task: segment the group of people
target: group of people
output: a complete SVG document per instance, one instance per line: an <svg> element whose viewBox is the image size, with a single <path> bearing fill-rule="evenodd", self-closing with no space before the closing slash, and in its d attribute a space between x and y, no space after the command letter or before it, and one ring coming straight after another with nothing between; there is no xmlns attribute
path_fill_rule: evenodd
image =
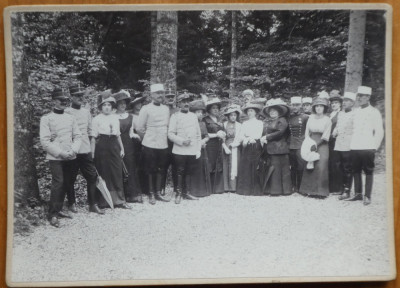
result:
<svg viewBox="0 0 400 288"><path fill-rule="evenodd" d="M254 96L254 92L249 89L242 92L244 106L230 103L224 107L222 102L213 91L201 99L193 99L194 94L184 92L178 95L170 90L166 90L163 84L152 84L150 88L151 102L145 105L146 97L141 95L132 95L124 90L113 93L109 89L100 94L98 106L100 113L92 119L90 111L82 107L85 90L78 85L69 87L69 92L59 88L52 91L53 111L40 119L40 140L49 160L52 182L49 206L49 220L51 225L59 227L59 217L71 217L69 213L62 210L66 194L69 212L77 213L74 186L79 169L87 183L89 211L102 214L109 205L95 185L99 175L105 182L115 207L131 210L129 203L143 203L142 195L147 194L151 205L158 201L169 202L175 194L174 203L179 204L183 199L194 200L217 193L231 192L243 195L269 196L288 195L299 193L310 197L323 198L333 194L339 195L339 199L351 201L364 200L364 206L371 203L375 151L379 148L384 134L381 113L369 103L372 92L371 87L359 86L357 93L345 92L342 97L336 89L329 93L323 91L316 97L291 97L289 105L280 98L267 99ZM174 193L166 193L167 172L170 166ZM362 191L362 170L366 175L364 197ZM354 196L350 195L354 180Z"/></svg>

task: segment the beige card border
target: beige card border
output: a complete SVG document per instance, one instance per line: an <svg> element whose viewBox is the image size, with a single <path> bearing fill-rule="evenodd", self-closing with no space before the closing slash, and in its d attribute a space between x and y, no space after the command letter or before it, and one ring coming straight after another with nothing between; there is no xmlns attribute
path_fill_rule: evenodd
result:
<svg viewBox="0 0 400 288"><path fill-rule="evenodd" d="M323 4L149 4L77 5L33 5L9 6L4 9L4 25L6 64L7 110L7 160L8 164L7 173L8 200L7 205L7 237L6 282L9 287L50 287L114 285L118 286L127 285L157 285L190 284L261 283L321 282L364 281L388 281L396 278L395 244L394 237L393 180L392 114L392 45L393 13L392 5L383 3L375 4L345 3L341 4L325 3ZM13 77L11 31L10 14L14 12L77 11L145 11L172 10L220 10L218 9L235 10L325 10L386 10L386 47L385 52L386 56L385 65L385 128L387 205L388 245L391 271L389 275L359 276L315 277L311 276L303 277L284 277L242 278L195 278L136 280L119 280L103 281L99 280L87 281L31 282L13 282L11 278L13 238L14 178L14 165L9 163L14 163L14 122Z"/></svg>

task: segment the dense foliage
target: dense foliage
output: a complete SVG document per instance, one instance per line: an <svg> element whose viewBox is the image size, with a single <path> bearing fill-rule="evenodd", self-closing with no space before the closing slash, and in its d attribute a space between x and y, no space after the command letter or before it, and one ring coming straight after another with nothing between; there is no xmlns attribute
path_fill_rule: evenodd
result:
<svg viewBox="0 0 400 288"><path fill-rule="evenodd" d="M288 98L295 95L304 96L315 96L318 91L337 89L343 92L345 74L348 39L349 11L340 10L312 11L240 11L236 13L237 49L235 91L229 91L231 56L231 38L232 15L230 11L219 10L215 11L182 11L178 13L177 55L176 90L188 89L192 93L203 93L209 88L215 89L221 97L229 97L240 104L240 92L248 88L254 89L257 96ZM15 138L16 194L27 195L22 186L17 186L28 176L35 182L39 177L40 191L48 190L48 169L44 162L44 152L38 147L39 118L50 111L50 92L56 87L67 87L73 83L79 83L88 88L85 98L92 112L96 114L96 93L107 88L117 89L128 88L138 91L145 91L149 82L152 63L152 17L150 12L43 12L13 13L13 47L15 122ZM367 22L363 82L373 87L375 100L383 113L384 96L385 26L385 16L383 11L368 11ZM33 185L31 196L38 199L38 185ZM21 169L25 163L31 164L30 169Z"/></svg>

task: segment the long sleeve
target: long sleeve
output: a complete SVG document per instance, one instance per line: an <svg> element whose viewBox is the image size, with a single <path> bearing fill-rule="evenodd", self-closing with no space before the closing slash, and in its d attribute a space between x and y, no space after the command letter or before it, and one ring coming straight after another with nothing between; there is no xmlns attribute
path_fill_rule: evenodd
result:
<svg viewBox="0 0 400 288"><path fill-rule="evenodd" d="M194 122L196 129L196 135L197 147L197 151L201 151L201 146L202 148L201 141L201 133L200 126L198 122L196 117L194 118Z"/></svg>
<svg viewBox="0 0 400 288"><path fill-rule="evenodd" d="M329 141L331 133L332 123L331 119L327 117L323 133L321 137L321 139L326 140L324 141Z"/></svg>
<svg viewBox="0 0 400 288"><path fill-rule="evenodd" d="M82 139L82 135L77 122L75 118L73 119L72 138L72 145L71 147L72 151L76 154L78 153L80 148Z"/></svg>
<svg viewBox="0 0 400 288"><path fill-rule="evenodd" d="M140 110L139 114L138 123L137 131L142 138L143 138L144 135L146 131L146 123L148 118L147 107L145 106Z"/></svg>
<svg viewBox="0 0 400 288"><path fill-rule="evenodd" d="M40 123L40 142L44 150L51 155L56 158L59 157L59 156L62 151L60 147L57 142L53 142L52 139L52 134L50 128L49 118L45 116L41 118Z"/></svg>
<svg viewBox="0 0 400 288"><path fill-rule="evenodd" d="M87 133L90 137L92 134L92 117L89 110L88 111L88 122Z"/></svg>
<svg viewBox="0 0 400 288"><path fill-rule="evenodd" d="M380 112L377 110L375 110L374 116L374 120L373 122L375 126L374 127L374 143L377 150L380 146L384 136L383 121Z"/></svg>
<svg viewBox="0 0 400 288"><path fill-rule="evenodd" d="M306 125L305 132L305 138L310 138L310 127L309 127L312 120L309 118Z"/></svg>
<svg viewBox="0 0 400 288"><path fill-rule="evenodd" d="M181 137L177 135L177 118L176 114L173 114L170 119L168 131L168 138L174 143L182 147L184 139Z"/></svg>
<svg viewBox="0 0 400 288"><path fill-rule="evenodd" d="M277 131L275 131L266 135L266 139L269 140L276 140L281 138L286 132L288 125L287 121L283 118L282 118L278 120L277 123L276 127Z"/></svg>
<svg viewBox="0 0 400 288"><path fill-rule="evenodd" d="M99 134L98 129L98 119L96 116L91 123L91 134L88 134L91 136L95 138L97 138Z"/></svg>

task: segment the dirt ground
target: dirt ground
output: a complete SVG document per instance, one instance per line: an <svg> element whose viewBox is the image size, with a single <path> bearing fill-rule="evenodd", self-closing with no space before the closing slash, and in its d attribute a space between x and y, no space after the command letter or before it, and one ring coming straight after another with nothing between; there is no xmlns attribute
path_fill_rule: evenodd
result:
<svg viewBox="0 0 400 288"><path fill-rule="evenodd" d="M71 219L61 219L61 228L54 228L48 224L39 227L28 236L15 235L12 268L12 280L16 282L41 281L109 280L238 277L344 276L385 275L390 274L386 196L384 174L377 174L375 179L371 205L366 207L360 202L338 201L336 195L323 200L304 197L297 194L284 197L255 197L232 194L215 195L195 201L184 201L180 204L158 202L154 207L148 203L134 205L132 210L107 210L105 215L96 215L83 209Z"/></svg>

